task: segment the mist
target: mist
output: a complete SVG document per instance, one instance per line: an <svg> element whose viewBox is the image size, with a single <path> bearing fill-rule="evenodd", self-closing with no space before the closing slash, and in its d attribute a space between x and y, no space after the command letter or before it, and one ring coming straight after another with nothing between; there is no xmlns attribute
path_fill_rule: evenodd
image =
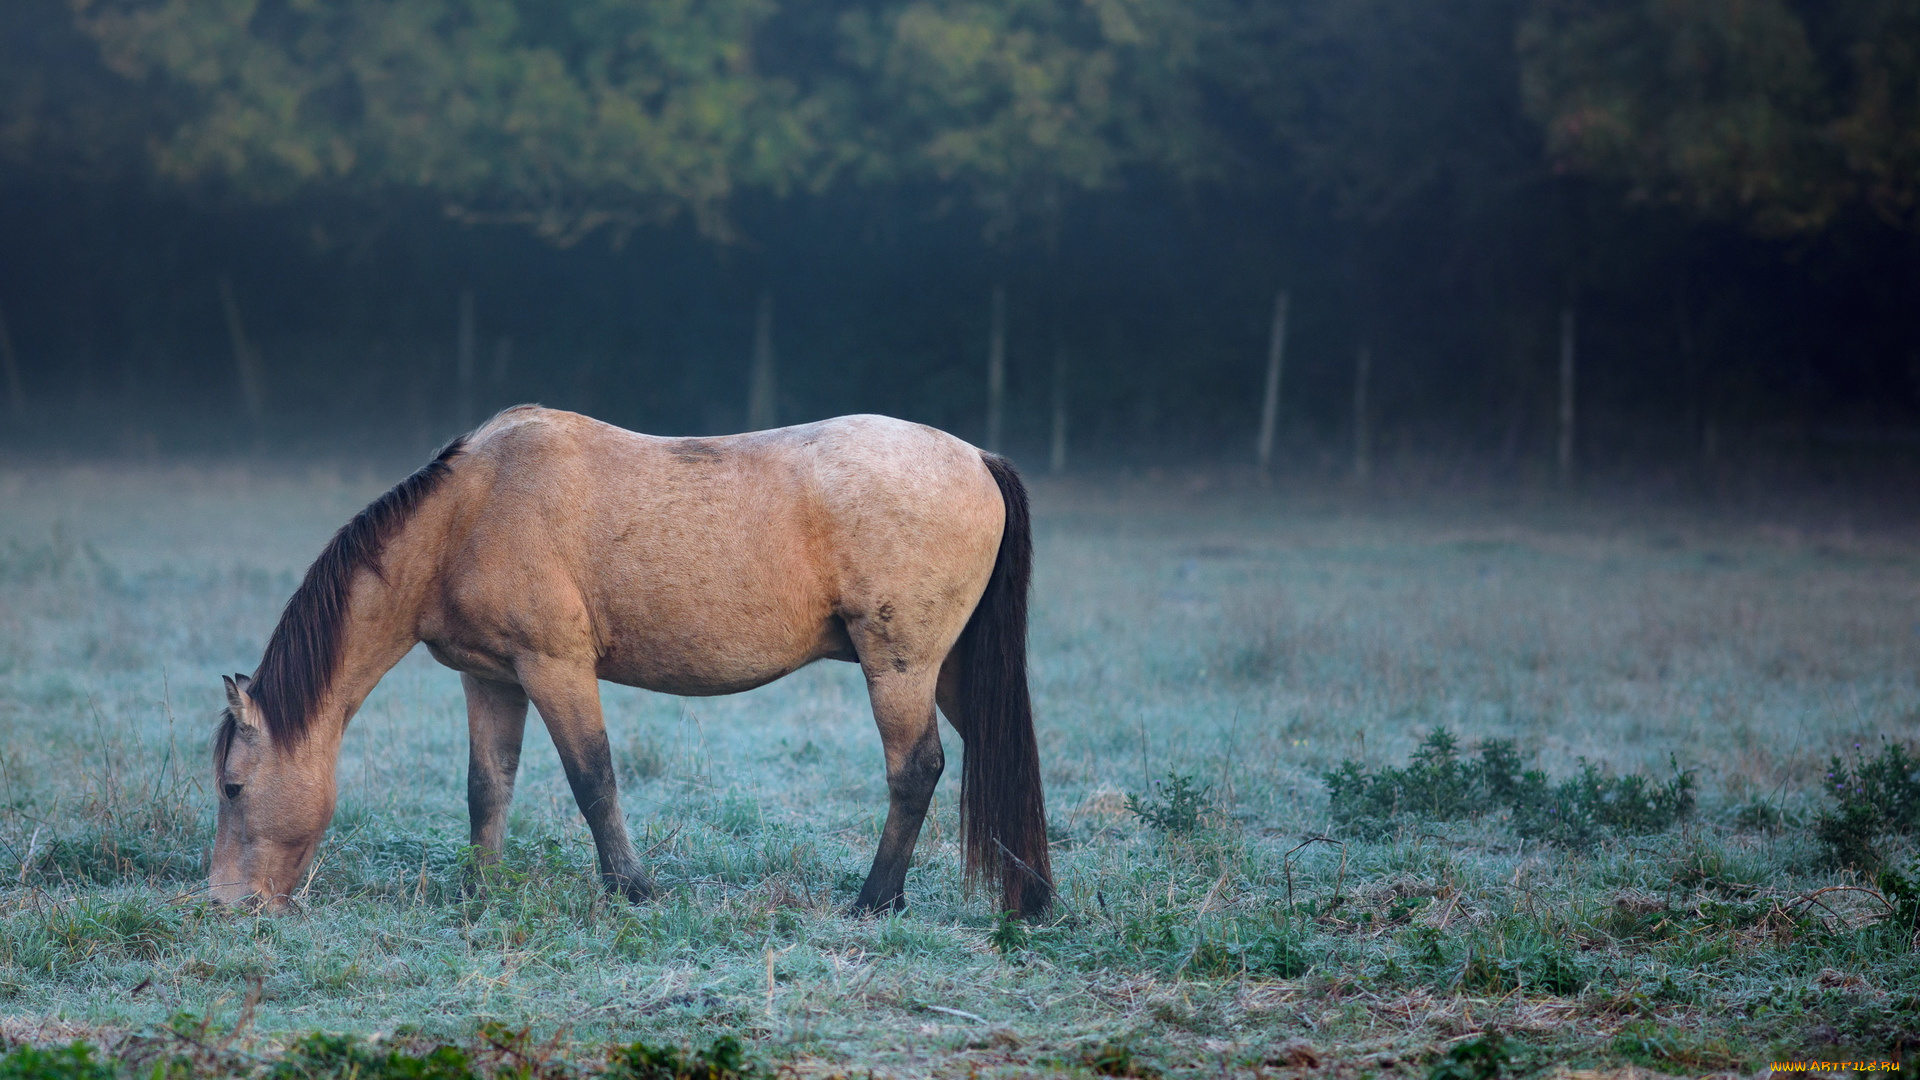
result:
<svg viewBox="0 0 1920 1080"><path fill-rule="evenodd" d="M1912 77L1887 42L1906 32L1895 5L1761 17L1715 6L1660 18L1619 5L1442 2L1399 8L1323 3L1163 3L1122 5L723 5L679 15L623 3L507 5L488 19L462 3L436 6L419 37L380 11L264 5L218 17L133 1L83 7L31 0L0 15L0 309L6 325L2 447L26 455L421 453L508 403L539 401L656 434L722 433L870 410L930 423L1048 469L1203 467L1327 482L1459 475L1545 490L1593 480L1886 477L1911 462L1920 397L1920 259L1900 145L1914 105L1872 88ZM997 338L1003 390L991 400Z"/></svg>

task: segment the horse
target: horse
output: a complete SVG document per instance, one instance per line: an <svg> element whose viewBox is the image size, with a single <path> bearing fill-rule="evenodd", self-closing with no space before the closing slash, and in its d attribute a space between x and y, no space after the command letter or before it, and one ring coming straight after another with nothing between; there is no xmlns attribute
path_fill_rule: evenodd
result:
<svg viewBox="0 0 1920 1080"><path fill-rule="evenodd" d="M626 831L600 703L599 679L679 695L724 695L758 687L823 658L860 665L884 751L889 808L873 862L852 909L864 913L905 908L905 873L944 762L935 706L959 734L963 748L961 810L966 882L997 881L1003 909L1038 918L1053 898L1043 793L1026 670L1027 603L1032 555L1027 492L1008 461L930 427L868 414L726 437L676 438L641 435L574 413L521 405L497 414L367 506L331 538L287 603L253 675L224 678L227 701L212 746L218 813L207 888L217 902L282 910L301 881L335 810L337 761L347 725L374 685L418 643L462 677L470 738L468 788L471 843L479 870L500 859L529 702L539 710L596 847L599 877L610 890L642 902L656 891Z"/></svg>

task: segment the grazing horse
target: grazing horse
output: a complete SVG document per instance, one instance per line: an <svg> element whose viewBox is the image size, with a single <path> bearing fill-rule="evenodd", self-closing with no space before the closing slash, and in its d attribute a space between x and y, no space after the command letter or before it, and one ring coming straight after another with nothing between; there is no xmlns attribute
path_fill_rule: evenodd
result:
<svg viewBox="0 0 1920 1080"><path fill-rule="evenodd" d="M595 842L602 881L635 901L654 893L622 817L597 687L600 679L681 695L727 695L760 686L824 657L860 664L884 749L890 808L856 911L901 908L906 870L944 761L935 704L963 739L962 822L968 879L997 878L1005 908L1037 917L1053 897L1042 791L1025 666L1031 540L1025 488L1007 461L926 426L878 416L853 416L725 438L664 438L636 434L572 413L522 405L503 411L376 500L334 535L288 603L253 677L232 677L212 756L219 806L209 885L215 899L281 908L301 881L335 809L337 760L347 724L378 681L418 642L461 675L468 709L470 840L483 864L500 856L530 700L539 710Z"/></svg>

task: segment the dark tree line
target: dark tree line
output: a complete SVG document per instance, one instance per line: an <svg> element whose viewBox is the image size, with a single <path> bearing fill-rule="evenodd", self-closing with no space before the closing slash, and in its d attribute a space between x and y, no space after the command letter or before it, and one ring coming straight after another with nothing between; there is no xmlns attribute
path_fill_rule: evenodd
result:
<svg viewBox="0 0 1920 1080"><path fill-rule="evenodd" d="M1290 299L1275 458L1285 468L1345 469L1360 434L1372 461L1452 455L1524 469L1550 467L1570 408L1583 461L1691 462L1737 452L1896 451L1920 408L1920 10L1905 0L1817 4L1770 0L842 0L805 4L760 0L22 0L0 7L0 293L14 441L107 440L164 447L314 439L354 424L425 442L491 405L532 396L663 432L741 427L751 394L783 421L874 408L985 436L991 339L1004 336L1004 430L1013 449L1041 455L1063 419L1076 454L1252 460L1276 292Z"/></svg>

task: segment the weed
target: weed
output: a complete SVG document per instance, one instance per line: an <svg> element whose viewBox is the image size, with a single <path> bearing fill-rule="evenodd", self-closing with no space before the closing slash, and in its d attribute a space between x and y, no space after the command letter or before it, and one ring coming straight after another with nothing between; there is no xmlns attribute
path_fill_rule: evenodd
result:
<svg viewBox="0 0 1920 1080"><path fill-rule="evenodd" d="M1530 987L1555 995L1572 996L1580 993L1589 985L1590 980L1572 954L1561 948L1551 948L1540 951L1529 966L1526 980Z"/></svg>
<svg viewBox="0 0 1920 1080"><path fill-rule="evenodd" d="M60 970L93 958L112 960L155 960L175 945L188 930L199 909L181 909L144 899L112 899L84 897L74 902L24 912L7 921L5 934L0 935L0 960L28 966Z"/></svg>
<svg viewBox="0 0 1920 1080"><path fill-rule="evenodd" d="M1876 879L1878 889L1892 907L1885 925L1893 931L1898 950L1905 951L1913 946L1916 936L1920 934L1920 883L1895 869L1889 867L1881 870Z"/></svg>
<svg viewBox="0 0 1920 1080"><path fill-rule="evenodd" d="M1662 831L1692 812L1695 803L1693 773L1675 768L1664 783L1642 775L1608 776L1583 759L1580 776L1554 784L1543 771L1527 769L1510 742L1492 739L1479 744L1477 760L1462 761L1456 739L1443 727L1435 727L1416 750L1408 766L1370 772L1350 759L1324 775L1333 820L1363 837L1382 837L1402 820L1447 821L1481 816L1502 808L1510 812L1509 824L1519 836L1575 848L1589 846L1607 832L1634 834Z"/></svg>
<svg viewBox="0 0 1920 1080"><path fill-rule="evenodd" d="M1506 1074L1513 1062L1505 1037L1496 1031L1455 1045L1429 1071L1428 1080L1497 1080Z"/></svg>
<svg viewBox="0 0 1920 1080"><path fill-rule="evenodd" d="M1312 963L1299 938L1290 933L1271 931L1260 936L1244 951L1244 968L1250 975L1285 979L1296 978L1307 973Z"/></svg>
<svg viewBox="0 0 1920 1080"><path fill-rule="evenodd" d="M667 762L657 743L654 739L636 735L621 745L615 756L615 765L623 786L637 781L655 779L667 773Z"/></svg>
<svg viewBox="0 0 1920 1080"><path fill-rule="evenodd" d="M1135 794L1128 794L1126 809L1152 827L1169 836L1190 836L1199 831L1208 819L1218 812L1210 797L1211 785L1198 784L1194 776L1170 771L1165 781L1156 781L1154 786L1160 792L1157 797L1143 799Z"/></svg>
<svg viewBox="0 0 1920 1080"><path fill-rule="evenodd" d="M111 1063L95 1060L92 1047L82 1042L75 1042L63 1047L40 1049L30 1045L23 1045L0 1057L0 1080L116 1080Z"/></svg>
<svg viewBox="0 0 1920 1080"><path fill-rule="evenodd" d="M481 1080L466 1051L444 1043L419 1054L346 1034L312 1033L296 1040L258 1072L259 1080ZM707 1048L695 1051L640 1042L609 1047L604 1064L590 1075L603 1080L756 1080L767 1073L748 1058L743 1044L733 1035L717 1037ZM117 1080L116 1062L95 1057L94 1047L80 1041L68 1046L46 1050L24 1045L0 1058L0 1080ZM582 1070L529 1053L527 1032L508 1032L498 1024L482 1025L481 1037L523 1061L519 1067L495 1069L496 1080L527 1080L536 1075L579 1076ZM209 1031L198 1017L177 1017L172 1027L178 1036L194 1046L204 1044ZM192 1075L193 1070L180 1060L169 1060L147 1071L155 1078Z"/></svg>
<svg viewBox="0 0 1920 1080"><path fill-rule="evenodd" d="M1821 863L1829 867L1863 869L1878 866L1882 857L1877 841L1881 831L1878 817L1870 806L1855 802L1815 815L1814 834L1822 849Z"/></svg>
<svg viewBox="0 0 1920 1080"><path fill-rule="evenodd" d="M1080 1063L1096 1075L1151 1080L1162 1075L1160 1070L1139 1058L1129 1044L1122 1042L1105 1042L1082 1051Z"/></svg>
<svg viewBox="0 0 1920 1080"><path fill-rule="evenodd" d="M1403 943L1407 949L1409 958L1418 966L1432 973L1447 965L1448 955L1442 943L1442 935L1438 928L1430 926L1420 926L1403 936Z"/></svg>
<svg viewBox="0 0 1920 1080"><path fill-rule="evenodd" d="M1188 949L1184 969L1192 974L1219 977L1229 977L1242 974L1257 978L1292 979L1305 974L1311 968L1311 961L1299 938L1286 930L1270 929L1247 943L1232 942L1202 933L1197 935Z"/></svg>
<svg viewBox="0 0 1920 1080"><path fill-rule="evenodd" d="M1459 985L1462 989L1488 996L1503 995L1519 988L1521 984L1521 970L1518 964L1484 951L1475 951L1467 960L1460 974Z"/></svg>
<svg viewBox="0 0 1920 1080"><path fill-rule="evenodd" d="M1382 836L1399 817L1444 821L1479 815L1494 807L1491 781L1505 784L1511 778L1507 760L1512 748L1495 742L1483 747L1483 762L1465 764L1459 760L1457 740L1445 727L1436 727L1425 737L1405 769L1386 768L1371 774L1351 759L1324 775L1334 820L1366 836Z"/></svg>
<svg viewBox="0 0 1920 1080"><path fill-rule="evenodd" d="M313 1033L297 1041L262 1074L262 1080L478 1080L466 1053L455 1046L440 1045L420 1056L368 1042L350 1034Z"/></svg>
<svg viewBox="0 0 1920 1080"><path fill-rule="evenodd" d="M994 928L989 936L989 941L1000 954L1010 956L1026 948L1031 941L1031 933L1015 911L1004 911L997 917Z"/></svg>
<svg viewBox="0 0 1920 1080"><path fill-rule="evenodd" d="M1770 801L1757 799L1745 802L1733 808L1728 816L1728 821L1735 829L1745 832L1774 833L1802 823L1797 816Z"/></svg>
<svg viewBox="0 0 1920 1080"><path fill-rule="evenodd" d="M1642 1019L1629 1024L1613 1039L1613 1050L1629 1060L1671 1072L1675 1066L1690 1073L1724 1072L1741 1068L1745 1063L1743 1054L1730 1047L1724 1040L1706 1037L1682 1027L1654 1019Z"/></svg>
<svg viewBox="0 0 1920 1080"><path fill-rule="evenodd" d="M759 832L764 824L759 806L753 799L737 792L729 792L721 805L716 826L734 836L743 837Z"/></svg>
<svg viewBox="0 0 1920 1080"><path fill-rule="evenodd" d="M1589 846L1607 834L1636 835L1661 832L1691 814L1695 806L1694 775L1675 766L1669 779L1661 782L1640 774L1609 776L1582 759L1580 776L1548 786L1542 774L1530 772L1518 787L1511 805L1511 826L1519 836L1577 848Z"/></svg>
<svg viewBox="0 0 1920 1080"><path fill-rule="evenodd" d="M1383 920L1388 923L1397 923L1408 919L1421 910L1431 904L1433 898L1425 896L1406 896L1395 899L1383 916Z"/></svg>
<svg viewBox="0 0 1920 1080"><path fill-rule="evenodd" d="M1823 862L1834 867L1873 868L1883 860L1877 841L1885 834L1909 835L1920 828L1920 761L1898 743L1888 742L1877 757L1863 759L1856 750L1852 763L1833 756L1823 786L1835 805L1816 814L1814 832L1823 849Z"/></svg>
<svg viewBox="0 0 1920 1080"><path fill-rule="evenodd" d="M609 1055L607 1063L598 1075L609 1080L747 1080L764 1075L763 1070L748 1058L744 1047L738 1038L731 1035L717 1037L706 1049L684 1051L676 1047L651 1044L641 1041L614 1048Z"/></svg>

